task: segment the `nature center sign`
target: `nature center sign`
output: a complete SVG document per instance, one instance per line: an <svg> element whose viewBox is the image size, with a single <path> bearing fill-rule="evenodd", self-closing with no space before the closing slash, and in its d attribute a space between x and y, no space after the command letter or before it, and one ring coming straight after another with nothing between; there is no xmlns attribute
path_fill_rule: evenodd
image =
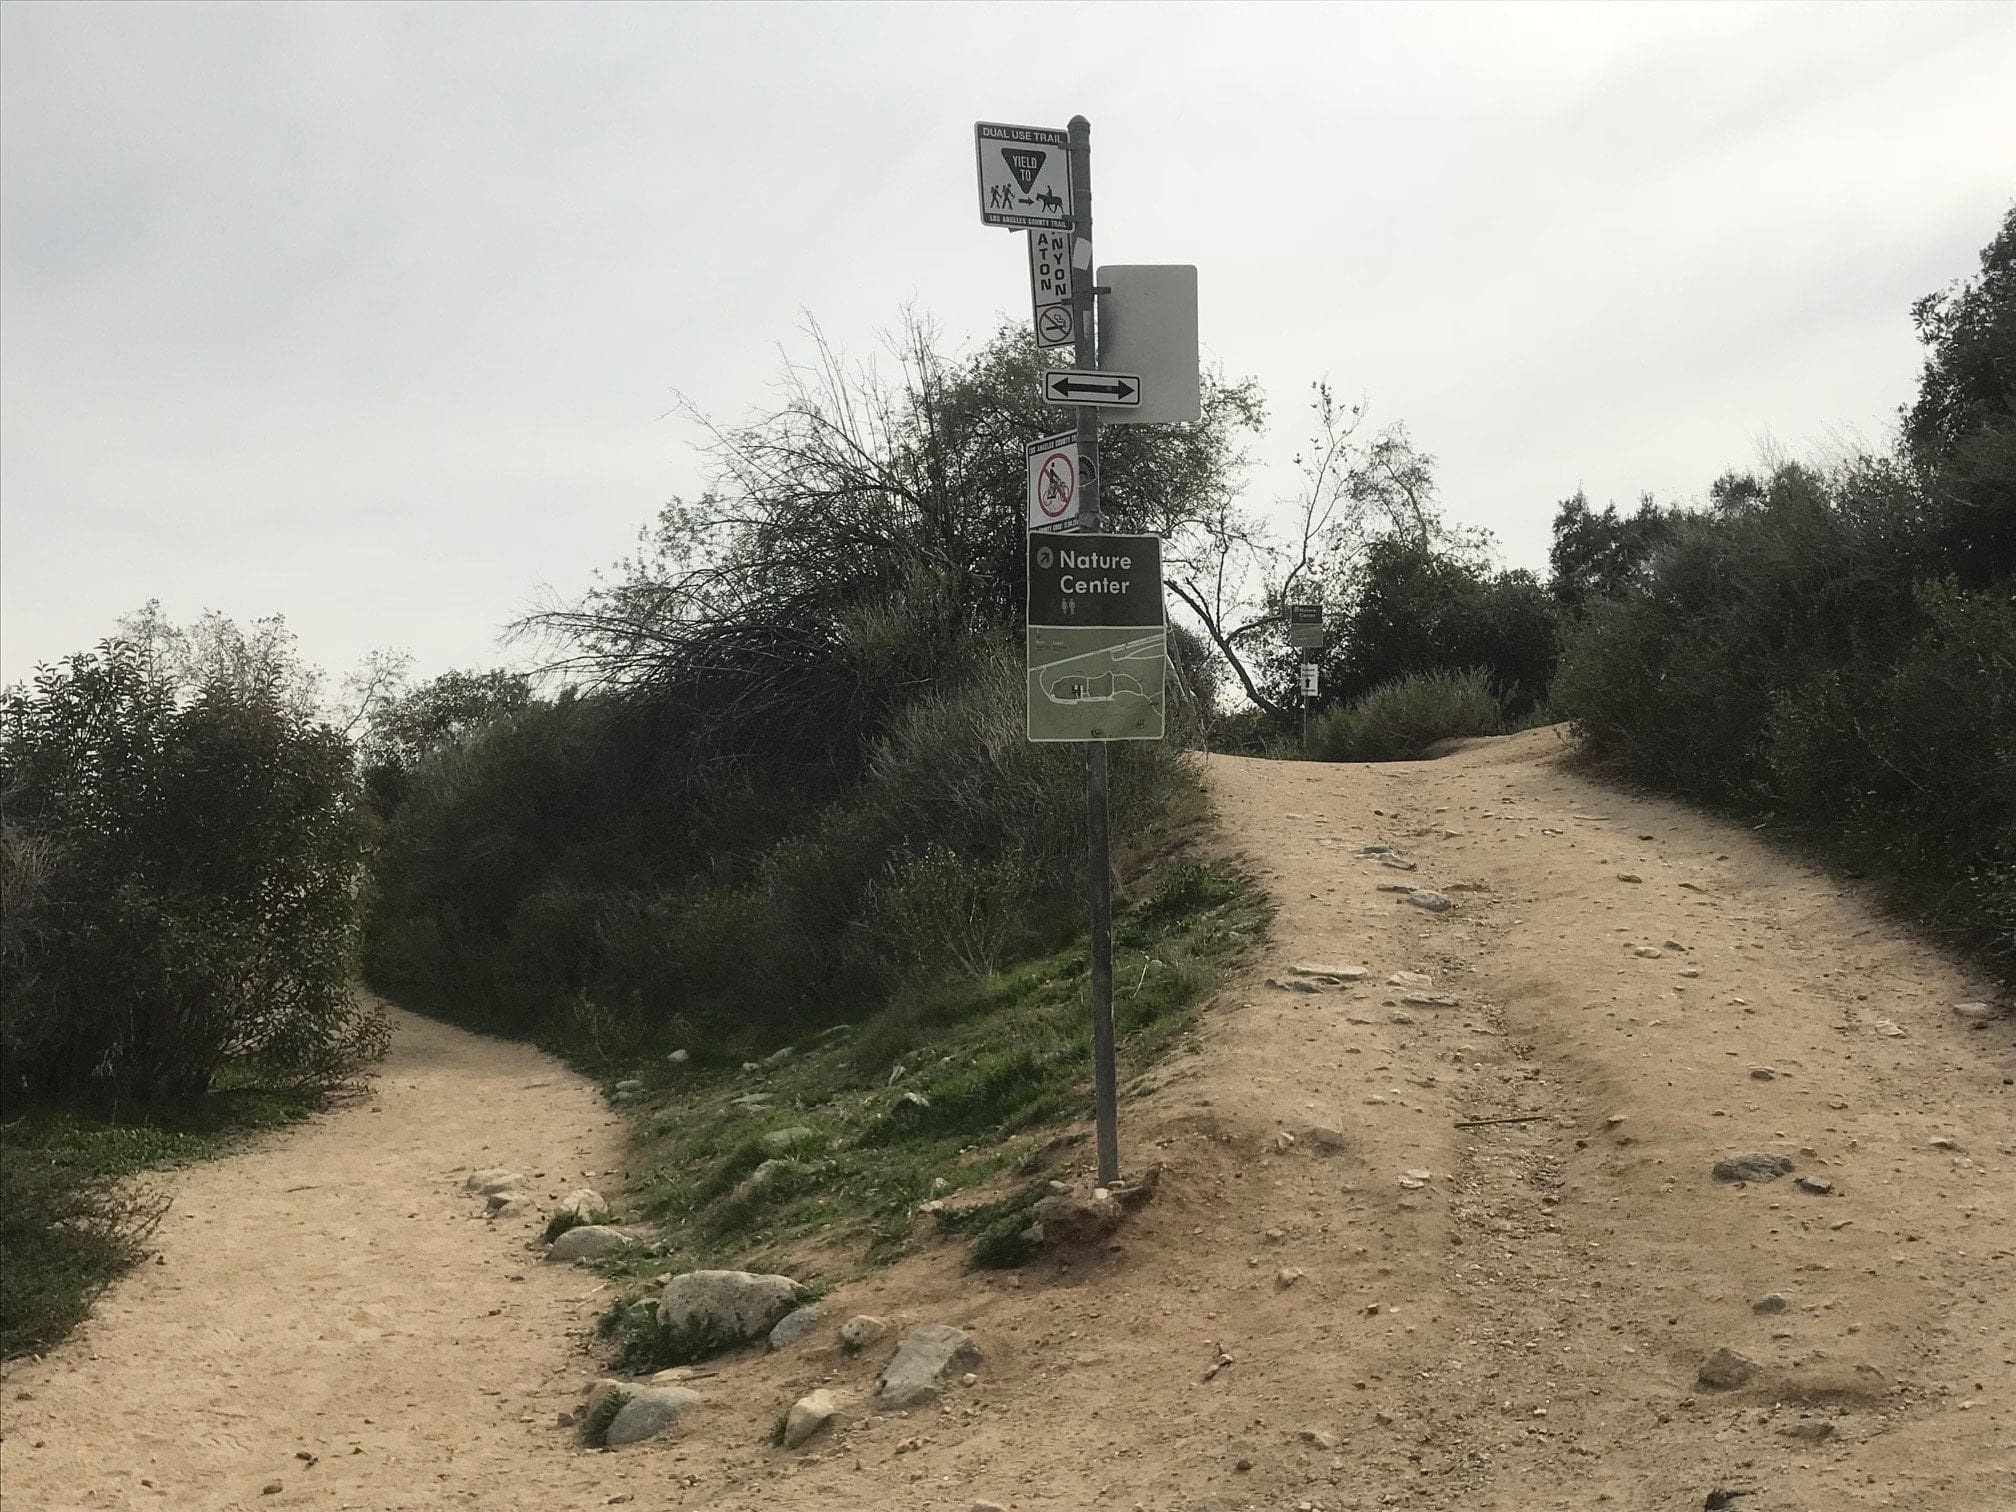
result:
<svg viewBox="0 0 2016 1512"><path fill-rule="evenodd" d="M1159 536L1031 534L1028 538L1027 663L1027 731L1031 741L1060 742L1163 738L1165 726L1167 653Z"/></svg>

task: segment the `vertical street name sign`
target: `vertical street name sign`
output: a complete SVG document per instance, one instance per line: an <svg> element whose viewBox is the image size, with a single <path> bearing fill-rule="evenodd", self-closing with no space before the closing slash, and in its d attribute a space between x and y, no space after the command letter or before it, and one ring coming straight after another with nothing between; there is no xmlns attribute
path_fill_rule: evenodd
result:
<svg viewBox="0 0 2016 1512"><path fill-rule="evenodd" d="M1014 228L1043 228L1070 232L1073 208L1069 164L1069 135L1063 130L980 122L976 124L976 154L981 218L984 224Z"/></svg>
<svg viewBox="0 0 2016 1512"><path fill-rule="evenodd" d="M1082 512L1082 498L1079 488L1079 448L1075 429L1026 443L1028 483L1028 527L1032 532L1064 528Z"/></svg>
<svg viewBox="0 0 2016 1512"><path fill-rule="evenodd" d="M1152 535L1029 535L1028 540L1027 661L1027 728L1030 741L1053 742L1161 739L1164 735L1167 655L1160 538Z"/></svg>
<svg viewBox="0 0 2016 1512"><path fill-rule="evenodd" d="M1324 621L1321 605L1317 603L1301 602L1288 605L1287 644L1295 650L1323 650L1325 643Z"/></svg>
<svg viewBox="0 0 2016 1512"><path fill-rule="evenodd" d="M1070 345L1076 340L1077 322L1073 301L1071 239L1069 232L1038 228L1028 231L1028 242L1033 322L1037 347L1044 349Z"/></svg>

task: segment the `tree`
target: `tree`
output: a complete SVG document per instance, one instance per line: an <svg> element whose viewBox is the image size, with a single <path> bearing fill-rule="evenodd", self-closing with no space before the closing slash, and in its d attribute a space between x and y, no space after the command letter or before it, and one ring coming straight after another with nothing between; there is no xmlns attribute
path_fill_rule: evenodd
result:
<svg viewBox="0 0 2016 1512"><path fill-rule="evenodd" d="M1621 516L1614 502L1599 512L1593 509L1581 490L1560 504L1553 525L1549 589L1556 603L1569 614L1580 614L1593 600L1611 598L1642 588L1651 579L1656 552L1670 538L1678 510L1660 508L1649 494L1641 497L1637 513Z"/></svg>
<svg viewBox="0 0 2016 1512"><path fill-rule="evenodd" d="M383 812L402 799L412 770L427 757L462 740L488 721L523 710L532 699L529 676L499 669L479 671L449 671L411 688L384 688L359 709L366 726L361 750L366 786Z"/></svg>

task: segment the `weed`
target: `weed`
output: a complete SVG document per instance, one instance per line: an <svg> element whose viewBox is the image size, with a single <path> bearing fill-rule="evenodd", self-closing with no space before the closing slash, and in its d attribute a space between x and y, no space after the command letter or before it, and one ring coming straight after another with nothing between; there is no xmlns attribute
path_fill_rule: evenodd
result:
<svg viewBox="0 0 2016 1512"><path fill-rule="evenodd" d="M632 1393L619 1387L611 1386L599 1392L581 1419L581 1439L586 1446L599 1449L607 1447L607 1434L616 1417L632 1398Z"/></svg>

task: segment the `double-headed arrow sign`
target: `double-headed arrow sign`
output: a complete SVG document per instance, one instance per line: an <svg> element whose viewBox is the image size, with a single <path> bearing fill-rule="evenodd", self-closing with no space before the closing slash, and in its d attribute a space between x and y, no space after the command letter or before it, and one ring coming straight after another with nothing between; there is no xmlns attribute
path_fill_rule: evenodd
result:
<svg viewBox="0 0 2016 1512"><path fill-rule="evenodd" d="M1139 375L1090 370L1052 370L1043 374L1043 396L1046 403L1054 405L1082 405L1138 407L1141 402L1141 379Z"/></svg>

